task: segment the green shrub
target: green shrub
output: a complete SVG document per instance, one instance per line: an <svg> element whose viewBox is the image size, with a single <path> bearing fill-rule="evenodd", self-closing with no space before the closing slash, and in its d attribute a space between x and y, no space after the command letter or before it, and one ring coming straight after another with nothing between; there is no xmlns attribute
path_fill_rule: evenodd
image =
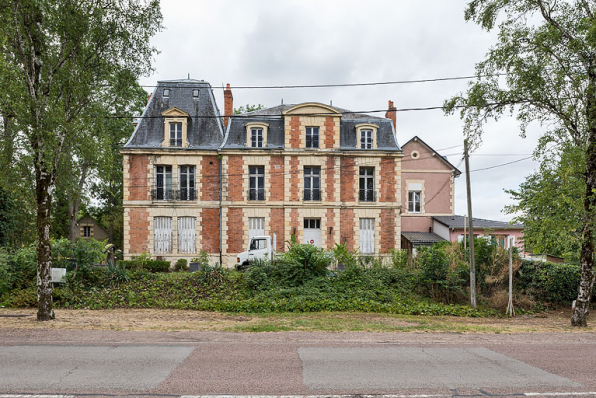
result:
<svg viewBox="0 0 596 398"><path fill-rule="evenodd" d="M331 264L332 256L328 254L322 249L310 244L304 244L290 243L288 251L280 256L274 263L273 272L274 277L284 286L296 286L304 284L305 281L320 276L325 276L327 273L327 267Z"/></svg>
<svg viewBox="0 0 596 398"><path fill-rule="evenodd" d="M117 263L118 266L123 266L127 269L135 272L139 272L143 270L154 273L163 272L168 272L170 268L170 261L152 260L140 260L134 259L132 260L119 260Z"/></svg>
<svg viewBox="0 0 596 398"><path fill-rule="evenodd" d="M188 263L186 259L178 259L175 264L174 267L174 271L179 272L184 271L188 271L189 269Z"/></svg>
<svg viewBox="0 0 596 398"><path fill-rule="evenodd" d="M578 265L544 262L524 261L516 276L516 286L542 303L548 303L568 305L577 298L578 287L580 281L581 271Z"/></svg>
<svg viewBox="0 0 596 398"><path fill-rule="evenodd" d="M419 282L424 289L423 293L433 299L449 303L455 302L462 299L464 294L463 287L465 282L457 264L453 266L450 262L447 253L445 249L451 245L447 244L436 244L430 247L423 247L418 250Z"/></svg>

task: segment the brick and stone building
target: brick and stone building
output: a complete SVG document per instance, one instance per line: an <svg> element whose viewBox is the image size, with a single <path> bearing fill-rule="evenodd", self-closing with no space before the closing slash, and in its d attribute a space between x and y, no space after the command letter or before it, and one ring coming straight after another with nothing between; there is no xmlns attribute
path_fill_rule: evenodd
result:
<svg viewBox="0 0 596 398"><path fill-rule="evenodd" d="M181 258L192 258L201 250L228 267L236 262L236 254L246 249L250 237L256 235L276 235L277 251L284 251L286 242L294 235L299 242L308 242L329 250L339 243L368 255L382 255L401 245L400 235L405 226L427 230L427 223L414 217L453 214L453 177L459 172L436 153L436 160L427 153L434 152L417 138L401 148L395 133L395 109L391 101L385 118L356 113L320 103L285 104L232 117L234 100L229 86L224 92L224 118L219 114L209 83L187 79L159 82L131 138L124 147L124 252L127 259L143 252L172 261ZM408 211L410 191L418 189L422 203ZM404 181L404 156L411 158L407 176Z"/></svg>

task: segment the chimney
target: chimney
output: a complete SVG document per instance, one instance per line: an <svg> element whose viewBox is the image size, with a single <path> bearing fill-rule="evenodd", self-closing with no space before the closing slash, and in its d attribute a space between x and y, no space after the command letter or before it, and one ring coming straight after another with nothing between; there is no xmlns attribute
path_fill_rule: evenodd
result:
<svg viewBox="0 0 596 398"><path fill-rule="evenodd" d="M393 124L395 132L397 133L396 126L396 109L394 105L393 101L389 100L388 103L388 110L386 113L385 117L391 120Z"/></svg>
<svg viewBox="0 0 596 398"><path fill-rule="evenodd" d="M233 115L233 97L229 83L227 83L226 88L224 91L224 125L225 129L227 129L229 118L229 117Z"/></svg>

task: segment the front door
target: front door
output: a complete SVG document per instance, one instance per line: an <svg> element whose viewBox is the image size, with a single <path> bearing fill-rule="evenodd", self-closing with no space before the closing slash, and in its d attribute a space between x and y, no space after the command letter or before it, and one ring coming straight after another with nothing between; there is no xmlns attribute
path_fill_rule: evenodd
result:
<svg viewBox="0 0 596 398"><path fill-rule="evenodd" d="M304 219L304 244L312 244L317 247L321 247L321 232L320 219Z"/></svg>

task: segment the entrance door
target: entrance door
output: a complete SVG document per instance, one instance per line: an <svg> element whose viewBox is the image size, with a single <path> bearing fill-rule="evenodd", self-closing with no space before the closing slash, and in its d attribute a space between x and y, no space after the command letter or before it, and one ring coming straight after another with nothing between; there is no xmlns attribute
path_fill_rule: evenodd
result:
<svg viewBox="0 0 596 398"><path fill-rule="evenodd" d="M248 221L248 225L249 239L255 236L261 236L265 235L265 219L262 217L249 217Z"/></svg>
<svg viewBox="0 0 596 398"><path fill-rule="evenodd" d="M312 244L317 247L321 247L321 232L320 219L304 219L304 244Z"/></svg>
<svg viewBox="0 0 596 398"><path fill-rule="evenodd" d="M374 254L375 250L375 240L374 233L375 219L369 218L360 218L360 253L365 254Z"/></svg>

